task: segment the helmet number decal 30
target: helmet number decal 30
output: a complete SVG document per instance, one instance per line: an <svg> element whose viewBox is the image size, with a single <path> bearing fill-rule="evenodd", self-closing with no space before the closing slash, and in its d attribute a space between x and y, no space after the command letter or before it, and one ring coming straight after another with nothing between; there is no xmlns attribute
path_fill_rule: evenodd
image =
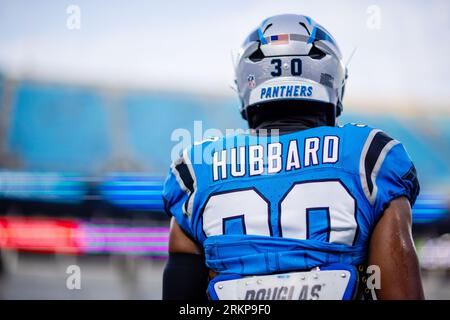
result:
<svg viewBox="0 0 450 320"><path fill-rule="evenodd" d="M292 77L293 76L300 76L302 73L302 60L298 58L295 58L291 60L290 68ZM272 59L270 63L272 64L270 65L274 65L274 70L270 74L274 77L278 77L282 75L282 60L277 58L278 59Z"/></svg>
<svg viewBox="0 0 450 320"><path fill-rule="evenodd" d="M282 63L281 59L272 59L271 62L271 64L275 66L275 70L271 72L271 75L274 77L281 76L282 72L282 67L281 69Z"/></svg>

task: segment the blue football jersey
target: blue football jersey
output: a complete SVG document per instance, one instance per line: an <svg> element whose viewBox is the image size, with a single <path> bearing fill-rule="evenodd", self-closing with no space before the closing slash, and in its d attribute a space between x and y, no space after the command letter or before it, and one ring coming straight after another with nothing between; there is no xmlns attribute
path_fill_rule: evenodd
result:
<svg viewBox="0 0 450 320"><path fill-rule="evenodd" d="M164 186L163 196L167 213L174 217L185 233L203 246L207 266L217 272L225 274L255 275L294 270L303 270L334 263L357 265L366 262L370 235L380 217L392 199L402 196L407 197L413 206L419 191L419 186L415 168L402 144L379 130L366 126L349 124L341 127L319 127L283 135L245 133L204 141L187 148L179 159L172 164Z"/></svg>

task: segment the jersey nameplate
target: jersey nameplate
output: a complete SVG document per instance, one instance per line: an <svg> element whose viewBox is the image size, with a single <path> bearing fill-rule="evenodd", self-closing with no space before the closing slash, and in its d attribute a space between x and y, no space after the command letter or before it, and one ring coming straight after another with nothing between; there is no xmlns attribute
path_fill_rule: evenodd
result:
<svg viewBox="0 0 450 320"><path fill-rule="evenodd" d="M322 164L332 164L337 162L339 158L339 137L335 136L324 136L322 137L315 137L305 138L303 148L299 148L298 140L293 139L284 144L277 142L262 144L249 145L220 150L213 153L212 169L213 180L216 181L226 179L230 177L256 176L266 174L274 174L283 171L289 171ZM284 152L283 148L287 148L287 152Z"/></svg>

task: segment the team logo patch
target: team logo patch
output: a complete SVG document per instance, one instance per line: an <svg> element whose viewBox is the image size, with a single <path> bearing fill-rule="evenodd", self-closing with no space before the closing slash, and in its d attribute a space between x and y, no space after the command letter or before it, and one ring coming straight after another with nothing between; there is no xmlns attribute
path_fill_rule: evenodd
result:
<svg viewBox="0 0 450 320"><path fill-rule="evenodd" d="M255 76L250 74L251 75L248 75L247 81L249 89L250 88L254 88L256 85Z"/></svg>

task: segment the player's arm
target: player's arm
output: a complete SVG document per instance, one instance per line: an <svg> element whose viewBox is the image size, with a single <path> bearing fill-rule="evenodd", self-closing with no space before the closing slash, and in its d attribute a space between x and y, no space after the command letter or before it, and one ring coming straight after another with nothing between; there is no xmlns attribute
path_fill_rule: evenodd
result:
<svg viewBox="0 0 450 320"><path fill-rule="evenodd" d="M378 299L424 299L424 295L421 280L419 263L413 241L411 230L411 209L409 201L405 196L392 200L380 219L375 228L371 237L369 257L369 265L377 265L380 269L381 288L376 291Z"/></svg>
<svg viewBox="0 0 450 320"><path fill-rule="evenodd" d="M171 223L169 241L169 258L164 271L163 278L163 300L207 300L206 290L208 282L208 270L205 265L203 252L197 243L190 239L175 220L173 217Z"/></svg>
<svg viewBox="0 0 450 320"><path fill-rule="evenodd" d="M419 264L412 237L412 217L411 208L414 204L420 191L420 185L415 167L404 147L399 141L395 140L379 130L373 129L370 133L365 143L360 164L360 172L363 189L373 209L373 221L377 221L372 232L369 250L368 264L379 266L380 270L381 288L376 292L379 299L424 299Z"/></svg>
<svg viewBox="0 0 450 320"><path fill-rule="evenodd" d="M189 148L180 153L180 158L173 162L164 184L163 193L164 208L166 212L171 218L169 242L169 257L163 275L163 299L168 300L204 300L207 298L206 291L208 280L208 272L205 264L203 252L195 237L195 233L191 225L191 220L194 214L190 211L194 198L196 185L195 172L190 159L190 153L193 149Z"/></svg>

